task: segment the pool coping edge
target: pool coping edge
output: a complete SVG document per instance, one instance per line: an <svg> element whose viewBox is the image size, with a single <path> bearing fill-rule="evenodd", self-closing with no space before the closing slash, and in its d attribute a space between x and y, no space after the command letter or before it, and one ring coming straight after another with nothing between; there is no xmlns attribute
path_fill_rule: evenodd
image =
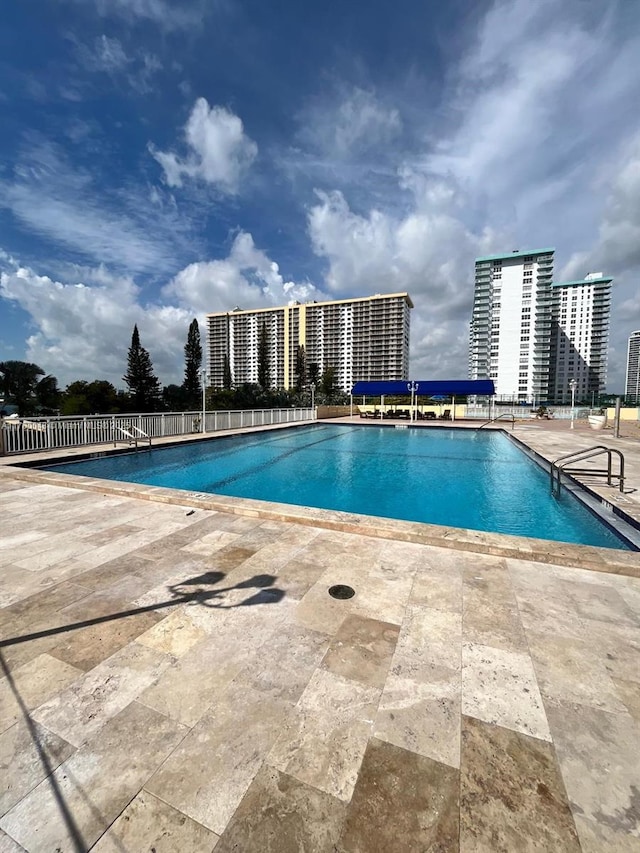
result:
<svg viewBox="0 0 640 853"><path fill-rule="evenodd" d="M414 522L242 498L237 498L158 487L112 481L3 464L0 468L0 478L9 477L29 482L84 490L121 497L128 497L180 506L292 523L389 540L402 541L507 558L551 564L640 578L640 565L637 552L568 543Z"/></svg>

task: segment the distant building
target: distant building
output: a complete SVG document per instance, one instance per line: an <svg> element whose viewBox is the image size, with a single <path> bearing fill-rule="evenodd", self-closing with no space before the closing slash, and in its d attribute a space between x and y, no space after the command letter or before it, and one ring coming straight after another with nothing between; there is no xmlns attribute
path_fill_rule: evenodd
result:
<svg viewBox="0 0 640 853"><path fill-rule="evenodd" d="M414 305L406 292L342 300L291 304L283 307L210 313L207 317L208 329L208 361L210 384L217 388L223 388L225 365L227 359L234 387L246 383L258 383L258 349L263 326L266 332L271 387L289 389L296 384L296 361L300 347L304 347L306 365L316 364L321 375L329 367L334 368L337 386L348 393L356 380L407 379L409 363L410 310Z"/></svg>
<svg viewBox="0 0 640 853"><path fill-rule="evenodd" d="M553 320L551 351L551 363L554 367L549 397L559 403L568 403L571 398L571 380L576 381L576 399L588 401L595 400L599 393L605 390L607 371L607 362L611 285L612 279L599 273L590 273L582 280L554 283Z"/></svg>
<svg viewBox="0 0 640 853"><path fill-rule="evenodd" d="M471 379L494 379L497 398L515 402L547 399L549 390L551 334L551 316L553 296L552 284L554 249L538 249L481 257L475 261L475 292L470 334L469 375Z"/></svg>
<svg viewBox="0 0 640 853"><path fill-rule="evenodd" d="M576 399L592 399L605 388L606 378L611 279L592 272L582 280L553 283L554 249L541 249L477 258L475 265L475 292L470 334L469 373L471 379L491 378L495 382L497 399L516 401L567 403L571 398L570 382L576 380Z"/></svg>
<svg viewBox="0 0 640 853"><path fill-rule="evenodd" d="M626 374L625 391L625 395L633 401L636 405L640 405L640 330L632 332L629 338L628 345Z"/></svg>

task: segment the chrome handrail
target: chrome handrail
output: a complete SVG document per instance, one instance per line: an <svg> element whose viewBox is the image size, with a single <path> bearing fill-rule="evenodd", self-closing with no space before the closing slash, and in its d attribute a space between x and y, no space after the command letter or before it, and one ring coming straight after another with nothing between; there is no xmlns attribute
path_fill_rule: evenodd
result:
<svg viewBox="0 0 640 853"><path fill-rule="evenodd" d="M510 418L512 423L512 432L515 428L515 424L516 420L514 413L502 413L494 418L490 419L482 424L478 429L481 429L485 426L489 424L494 423L502 418Z"/></svg>
<svg viewBox="0 0 640 853"><path fill-rule="evenodd" d="M608 486L613 486L612 478L619 478L619 491L623 492L625 479L624 468L625 462L623 453L616 448L608 448L602 444L564 455L551 462L550 471L551 494L559 496L561 491L561 473L572 474L581 474L596 477L606 477ZM567 465L597 456L607 454L607 469L576 468L566 469ZM619 457L619 473L614 473L612 462L614 452Z"/></svg>

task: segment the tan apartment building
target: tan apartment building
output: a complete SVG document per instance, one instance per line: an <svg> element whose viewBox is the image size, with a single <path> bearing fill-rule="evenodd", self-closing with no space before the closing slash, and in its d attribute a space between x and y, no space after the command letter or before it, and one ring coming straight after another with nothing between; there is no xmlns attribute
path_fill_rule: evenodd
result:
<svg viewBox="0 0 640 853"><path fill-rule="evenodd" d="M351 299L292 304L275 308L244 310L239 308L207 315L209 383L216 388L223 387L225 355L228 359L234 386L258 382L258 349L262 327L265 326L269 355L270 383L272 387L288 389L295 385L296 357L299 347L304 346L307 366L316 363L321 374L329 367L335 368L337 385L348 393L356 380L408 379L409 363L410 312L413 305L408 293L394 293Z"/></svg>

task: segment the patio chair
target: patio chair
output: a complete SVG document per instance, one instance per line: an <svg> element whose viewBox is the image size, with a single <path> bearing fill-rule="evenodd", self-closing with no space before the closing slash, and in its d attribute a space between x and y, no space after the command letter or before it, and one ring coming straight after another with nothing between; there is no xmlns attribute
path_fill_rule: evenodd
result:
<svg viewBox="0 0 640 853"><path fill-rule="evenodd" d="M445 409L441 415L440 414L439 419L450 420L451 420L451 409Z"/></svg>

